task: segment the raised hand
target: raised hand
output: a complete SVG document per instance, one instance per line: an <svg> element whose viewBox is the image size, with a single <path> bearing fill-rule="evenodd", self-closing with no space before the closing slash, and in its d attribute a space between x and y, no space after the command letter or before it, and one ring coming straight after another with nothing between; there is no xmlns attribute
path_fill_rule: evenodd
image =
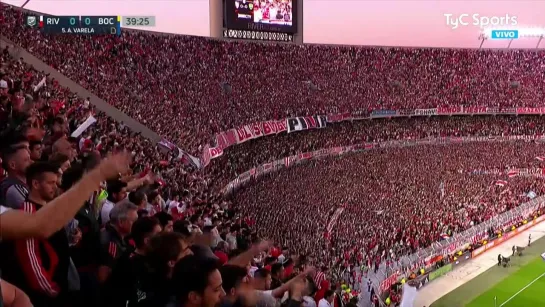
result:
<svg viewBox="0 0 545 307"><path fill-rule="evenodd" d="M131 160L131 155L127 151L123 151L112 155L110 155L103 160L102 160L98 167L100 173L104 178L104 180L116 178L121 174L123 174L128 171Z"/></svg>

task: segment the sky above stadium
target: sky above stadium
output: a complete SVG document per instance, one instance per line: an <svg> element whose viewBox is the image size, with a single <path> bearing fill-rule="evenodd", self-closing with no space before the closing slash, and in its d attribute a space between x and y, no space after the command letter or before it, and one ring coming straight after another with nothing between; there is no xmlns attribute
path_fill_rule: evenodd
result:
<svg viewBox="0 0 545 307"><path fill-rule="evenodd" d="M537 0L500 1L486 0L459 1L455 0L415 0L304 0L304 42L309 43L323 43L386 46L479 47L480 25L474 25L475 21L497 23L495 27L509 30L532 27L545 28L545 1ZM25 8L35 11L58 15L152 15L156 16L157 26L151 30L163 32L206 36L210 34L209 0L30 0ZM534 38L520 38L512 42L511 48L535 48L539 39ZM509 40L489 40L484 41L483 47L492 48L504 48L509 44ZM20 6L27 0L2 0L3 2ZM460 24L454 29L456 19L468 25ZM540 43L540 48L545 48L545 40ZM452 14L449 23L445 14Z"/></svg>

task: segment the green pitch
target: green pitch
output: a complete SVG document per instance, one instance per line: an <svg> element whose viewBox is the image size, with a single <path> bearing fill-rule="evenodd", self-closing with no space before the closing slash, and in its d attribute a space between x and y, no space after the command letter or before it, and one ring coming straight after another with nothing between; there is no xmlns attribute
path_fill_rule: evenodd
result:
<svg viewBox="0 0 545 307"><path fill-rule="evenodd" d="M476 298L467 305L469 307L490 306L494 306L494 297L496 297L497 307L510 306L545 306L545 275L545 262L539 257L534 260L492 287L492 288Z"/></svg>
<svg viewBox="0 0 545 307"><path fill-rule="evenodd" d="M520 307L545 306L545 262L539 255L545 251L545 237L533 243L530 248L525 248L523 256L519 257L512 257L512 266L507 268L499 267L495 266L441 298L430 306L433 307L455 307L459 306L478 307ZM493 297L497 297L496 306Z"/></svg>

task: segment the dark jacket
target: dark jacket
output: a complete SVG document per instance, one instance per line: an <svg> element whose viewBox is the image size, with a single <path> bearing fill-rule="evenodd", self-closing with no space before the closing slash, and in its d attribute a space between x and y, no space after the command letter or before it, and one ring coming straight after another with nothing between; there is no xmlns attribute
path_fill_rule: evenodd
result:
<svg viewBox="0 0 545 307"><path fill-rule="evenodd" d="M101 306L116 307L137 306L139 301L146 298L145 294L142 290L142 284L148 270L144 256L135 253L131 251L121 256L114 267L110 276L106 282L102 295L102 301Z"/></svg>
<svg viewBox="0 0 545 307"><path fill-rule="evenodd" d="M94 210L88 200L83 207L78 212L75 217L78 222L78 226L82 233L82 237L80 243L71 248L71 256L78 271L96 271L100 255L100 227Z"/></svg>
<svg viewBox="0 0 545 307"><path fill-rule="evenodd" d="M115 228L109 224L107 224L104 229L101 230L100 235L100 253L98 261L98 264L112 268L120 257L130 250L131 248L123 238L119 234Z"/></svg>

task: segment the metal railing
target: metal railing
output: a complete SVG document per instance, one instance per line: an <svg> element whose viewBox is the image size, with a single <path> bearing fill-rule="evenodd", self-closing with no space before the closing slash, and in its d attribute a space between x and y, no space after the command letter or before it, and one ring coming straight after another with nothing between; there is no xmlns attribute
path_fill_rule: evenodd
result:
<svg viewBox="0 0 545 307"><path fill-rule="evenodd" d="M404 272L411 268L419 268L425 260L440 255L452 254L467 244L471 244L475 237L484 236L490 228L496 229L500 227L505 228L515 223L528 216L539 209L545 202L545 196L539 196L511 210L496 216L480 224L474 226L445 240L433 243L430 247L421 250L408 256L403 256L396 263L387 266L385 260L380 264L377 271L370 270L369 276L377 288L379 288L380 283L396 272Z"/></svg>

